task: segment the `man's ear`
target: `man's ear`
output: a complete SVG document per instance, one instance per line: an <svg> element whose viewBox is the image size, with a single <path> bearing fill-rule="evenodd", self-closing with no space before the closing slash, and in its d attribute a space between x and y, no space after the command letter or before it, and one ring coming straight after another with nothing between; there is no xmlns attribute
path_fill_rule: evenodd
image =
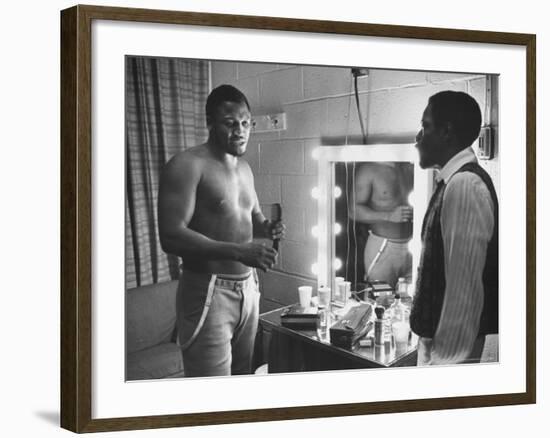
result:
<svg viewBox="0 0 550 438"><path fill-rule="evenodd" d="M212 120L211 116L207 115L206 117L206 121L207 129L210 130L212 124Z"/></svg>

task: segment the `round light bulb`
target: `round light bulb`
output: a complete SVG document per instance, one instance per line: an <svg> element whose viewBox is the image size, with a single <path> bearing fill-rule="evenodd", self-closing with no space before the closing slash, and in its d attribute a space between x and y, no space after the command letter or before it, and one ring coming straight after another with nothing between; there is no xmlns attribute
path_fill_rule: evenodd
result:
<svg viewBox="0 0 550 438"><path fill-rule="evenodd" d="M319 227L320 226L316 225L312 227L311 232L313 236L313 237L318 238L319 236Z"/></svg>
<svg viewBox="0 0 550 438"><path fill-rule="evenodd" d="M320 152L319 147L317 147L313 149L311 155L313 159L318 160Z"/></svg>
<svg viewBox="0 0 550 438"><path fill-rule="evenodd" d="M335 258L333 264L333 266L335 270L338 270L342 267L342 263L341 259L337 258Z"/></svg>
<svg viewBox="0 0 550 438"><path fill-rule="evenodd" d="M340 233L342 229L341 225L339 223L335 223L334 226L334 234L336 235L340 234Z"/></svg>
<svg viewBox="0 0 550 438"><path fill-rule="evenodd" d="M312 264L311 269L311 270L314 275L318 275L318 265L319 264L316 263Z"/></svg>
<svg viewBox="0 0 550 438"><path fill-rule="evenodd" d="M342 192L341 188L339 186L335 186L334 189L334 196L335 198L339 198L341 196Z"/></svg>
<svg viewBox="0 0 550 438"><path fill-rule="evenodd" d="M314 187L311 192L311 197L312 195L313 199L319 199L319 189L318 187Z"/></svg>

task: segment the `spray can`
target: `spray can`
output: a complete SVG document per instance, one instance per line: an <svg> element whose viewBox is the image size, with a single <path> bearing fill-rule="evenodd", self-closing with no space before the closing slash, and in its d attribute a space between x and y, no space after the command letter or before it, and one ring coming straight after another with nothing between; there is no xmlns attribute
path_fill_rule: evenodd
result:
<svg viewBox="0 0 550 438"><path fill-rule="evenodd" d="M385 309L378 305L375 309L376 318L374 322L374 339L375 345L384 345L384 338L385 326L384 315Z"/></svg>

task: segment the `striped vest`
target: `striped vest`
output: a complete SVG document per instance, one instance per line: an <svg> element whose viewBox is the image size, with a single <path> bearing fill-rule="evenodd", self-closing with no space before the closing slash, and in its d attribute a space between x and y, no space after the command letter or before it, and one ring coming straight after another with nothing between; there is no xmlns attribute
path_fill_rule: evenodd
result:
<svg viewBox="0 0 550 438"><path fill-rule="evenodd" d="M445 258L440 218L446 184L441 180L433 194L424 218L422 229L422 237L423 249L418 271L416 290L410 317L411 329L418 335L422 337L433 338L437 329L443 305L446 284L445 275ZM494 226L493 233L487 248L486 260L483 272L484 301L478 336L493 333L498 333L498 202L495 190L490 177L478 163L472 162L464 165L457 172L472 172L479 176L488 188L494 206Z"/></svg>

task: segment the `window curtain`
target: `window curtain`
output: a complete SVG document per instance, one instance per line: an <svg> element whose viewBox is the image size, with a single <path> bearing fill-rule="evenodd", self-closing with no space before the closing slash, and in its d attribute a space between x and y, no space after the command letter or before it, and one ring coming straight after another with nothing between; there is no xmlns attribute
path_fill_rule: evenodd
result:
<svg viewBox="0 0 550 438"><path fill-rule="evenodd" d="M207 61L164 58L126 57L126 274L126 288L161 282L178 278L178 258L166 254L161 250L158 232L157 205L159 177L163 165L177 152L206 141L207 133L204 110L209 87L209 65Z"/></svg>

